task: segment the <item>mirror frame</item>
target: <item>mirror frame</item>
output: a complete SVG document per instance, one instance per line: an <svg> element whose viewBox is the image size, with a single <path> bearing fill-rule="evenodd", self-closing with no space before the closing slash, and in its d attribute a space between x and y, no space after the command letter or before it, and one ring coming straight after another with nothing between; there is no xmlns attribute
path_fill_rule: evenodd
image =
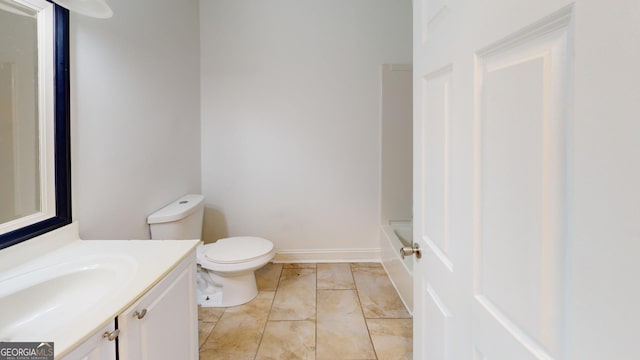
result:
<svg viewBox="0 0 640 360"><path fill-rule="evenodd" d="M54 136L55 200L55 216L33 224L0 235L0 249L8 247L61 227L70 224L72 220L71 197L70 111L69 39L69 11L53 3L53 33L54 39L53 43L54 81Z"/></svg>

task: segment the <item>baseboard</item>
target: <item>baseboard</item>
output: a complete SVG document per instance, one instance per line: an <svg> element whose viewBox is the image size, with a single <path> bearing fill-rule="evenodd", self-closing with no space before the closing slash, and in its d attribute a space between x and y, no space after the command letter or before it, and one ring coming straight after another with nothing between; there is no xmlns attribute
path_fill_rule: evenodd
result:
<svg viewBox="0 0 640 360"><path fill-rule="evenodd" d="M370 248L368 249L312 249L286 250L278 251L274 257L273 262L278 263L313 263L336 262L380 262L380 248Z"/></svg>

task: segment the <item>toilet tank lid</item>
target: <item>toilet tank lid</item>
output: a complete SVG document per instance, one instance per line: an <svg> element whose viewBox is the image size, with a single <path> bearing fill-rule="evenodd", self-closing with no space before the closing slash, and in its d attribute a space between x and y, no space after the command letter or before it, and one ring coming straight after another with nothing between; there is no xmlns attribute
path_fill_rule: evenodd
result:
<svg viewBox="0 0 640 360"><path fill-rule="evenodd" d="M195 212L204 201L204 196L197 194L190 194L182 197L169 204L148 216L147 220L148 224L165 223L180 220Z"/></svg>

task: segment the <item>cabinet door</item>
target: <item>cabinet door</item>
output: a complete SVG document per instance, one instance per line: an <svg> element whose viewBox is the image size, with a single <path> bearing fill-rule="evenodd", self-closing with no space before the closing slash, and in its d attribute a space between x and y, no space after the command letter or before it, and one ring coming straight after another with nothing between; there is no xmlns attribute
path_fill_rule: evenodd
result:
<svg viewBox="0 0 640 360"><path fill-rule="evenodd" d="M198 359L197 318L197 305L195 289L195 254L191 255L133 305L118 317L118 326L120 330L119 345L119 360L180 360Z"/></svg>
<svg viewBox="0 0 640 360"><path fill-rule="evenodd" d="M115 330L115 325L112 320L110 323L95 333L88 339L62 358L61 360L116 360L116 353L115 338L112 337L113 340L109 340L106 336L102 336L106 333L112 335Z"/></svg>

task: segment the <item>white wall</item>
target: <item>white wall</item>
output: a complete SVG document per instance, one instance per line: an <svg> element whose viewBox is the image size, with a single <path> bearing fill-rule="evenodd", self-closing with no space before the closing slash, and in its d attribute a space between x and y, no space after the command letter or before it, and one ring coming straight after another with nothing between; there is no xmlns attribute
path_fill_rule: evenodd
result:
<svg viewBox="0 0 640 360"><path fill-rule="evenodd" d="M72 131L74 219L79 220L81 237L87 239L105 238L109 239L148 238L147 215L185 193L200 192L200 114L199 81L199 21L197 0L180 1L164 0L108 0L115 14L112 19L100 20L71 14Z"/></svg>
<svg viewBox="0 0 640 360"><path fill-rule="evenodd" d="M270 238L279 250L368 249L377 248L380 211L380 68L383 63L410 63L412 58L411 23L411 0L201 0L202 152L202 187L208 207L205 218L205 239L211 241L223 236L247 234Z"/></svg>

